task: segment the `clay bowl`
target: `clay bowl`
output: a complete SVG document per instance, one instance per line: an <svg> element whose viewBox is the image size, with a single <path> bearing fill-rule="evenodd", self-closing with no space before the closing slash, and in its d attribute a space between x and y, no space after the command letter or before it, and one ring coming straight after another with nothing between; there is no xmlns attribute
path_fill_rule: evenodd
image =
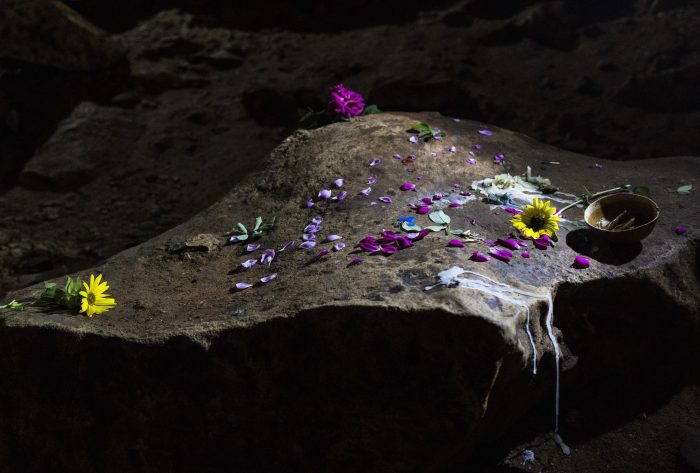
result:
<svg viewBox="0 0 700 473"><path fill-rule="evenodd" d="M584 213L584 220L591 231L601 238L614 243L633 243L641 241L651 233L657 221L659 214L659 208L654 201L646 197L638 195L621 193L609 195L601 198L588 205ZM617 231L602 229L598 227L599 222L608 222L612 220L625 210L625 215L620 221L624 221L632 217L636 219L634 227L627 230Z"/></svg>

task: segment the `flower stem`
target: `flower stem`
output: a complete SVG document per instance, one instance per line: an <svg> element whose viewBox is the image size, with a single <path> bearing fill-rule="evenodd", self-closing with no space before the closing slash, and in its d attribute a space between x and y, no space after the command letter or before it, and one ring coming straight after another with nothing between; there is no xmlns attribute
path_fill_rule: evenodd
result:
<svg viewBox="0 0 700 473"><path fill-rule="evenodd" d="M561 215L565 211L571 208L587 201L589 202L592 200L607 194L623 191L629 191L630 185L628 184L595 193L580 199L562 208L556 212L556 215Z"/></svg>

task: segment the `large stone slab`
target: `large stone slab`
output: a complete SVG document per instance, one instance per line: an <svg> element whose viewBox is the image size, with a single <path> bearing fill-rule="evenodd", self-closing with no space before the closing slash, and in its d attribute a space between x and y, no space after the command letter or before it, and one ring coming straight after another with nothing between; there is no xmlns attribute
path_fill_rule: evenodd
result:
<svg viewBox="0 0 700 473"><path fill-rule="evenodd" d="M639 162L605 162L548 147L519 134L492 127L493 136L480 135L484 125L426 113L375 115L290 136L269 157L264 170L252 174L222 200L189 221L152 240L113 257L92 271L105 273L119 306L114 311L91 319L66 313L33 311L1 313L0 337L5 355L0 362L5 385L0 394L1 463L38 472L50 465L74 471L444 471L464 460L476 446L503 433L521 415L540 401L552 401L551 426L555 424L554 394L557 382L553 340L561 346L562 393L604 374L623 373L652 361L661 366L695 354L698 347L697 198L675 192L680 184L698 185L698 158L681 157ZM580 208L567 212L558 247L542 251L530 248L531 257L479 263L468 260L473 250L488 251L485 242L467 243L466 248L447 248L448 237L438 232L389 257L354 253L353 247L362 237L393 229L398 217L416 214L407 206L421 197L465 191L472 182L504 172L522 174L528 165L566 193L609 188L625 182L648 186L662 213L654 233L640 245L620 248L593 241L574 222L582 216ZM492 240L510 233L510 213L466 196L462 207L444 207L454 225ZM250 226L256 216L279 218L276 231L258 240L262 247L250 256L241 245L182 245L233 230L238 221ZM341 234L347 249L317 257L319 248L279 250L290 239L299 242L305 227L317 215L324 217L319 237ZM437 286L437 274L455 266L481 274L460 276L487 282L487 289ZM415 121L424 121L449 132L445 140L410 143L406 131ZM309 209L304 203L341 177L349 196L342 202L319 202ZM244 271L239 264L267 247L279 251L270 267L260 264ZM500 286L536 294L511 301L493 294ZM591 267L580 271L571 265L579 250L591 253ZM273 272L278 278L242 291L234 290L236 281L254 282ZM416 172L392 155L416 153ZM371 175L377 178L370 196L360 195ZM20 299L40 290L34 287L9 295ZM417 184L417 192L398 190L405 180ZM474 151L478 164L467 165L468 151ZM689 228L684 236L674 234L677 224ZM496 154L506 156L502 167L493 163ZM537 375L532 374L534 353L538 363ZM390 196L393 203L381 203L379 196ZM417 216L419 224L428 225L426 216ZM548 301L553 300L553 327ZM362 264L348 264L360 255Z"/></svg>

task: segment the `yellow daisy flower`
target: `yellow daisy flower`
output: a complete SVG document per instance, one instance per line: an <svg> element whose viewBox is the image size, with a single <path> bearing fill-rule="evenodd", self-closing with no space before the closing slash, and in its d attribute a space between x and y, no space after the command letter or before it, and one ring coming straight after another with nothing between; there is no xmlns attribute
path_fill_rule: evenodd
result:
<svg viewBox="0 0 700 473"><path fill-rule="evenodd" d="M106 282L101 282L102 276L101 274L96 277L93 275L90 276L90 283L82 282L85 290L78 293L82 297L81 306L81 312L86 312L87 317L91 317L95 314L101 314L113 308L116 304L115 299L104 292L110 288Z"/></svg>
<svg viewBox="0 0 700 473"><path fill-rule="evenodd" d="M510 220L514 227L520 231L527 238L538 238L545 234L551 237L558 229L558 223L559 217L555 215L556 208L550 206L551 202L542 200L535 197L533 201L533 205L527 205L520 214L516 215Z"/></svg>

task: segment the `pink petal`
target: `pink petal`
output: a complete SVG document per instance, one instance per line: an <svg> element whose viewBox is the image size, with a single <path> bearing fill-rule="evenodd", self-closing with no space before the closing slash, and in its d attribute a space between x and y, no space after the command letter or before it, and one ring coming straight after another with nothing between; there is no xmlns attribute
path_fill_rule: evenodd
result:
<svg viewBox="0 0 700 473"><path fill-rule="evenodd" d="M321 249L323 250L320 250L318 255L319 257L324 256L330 253L330 251L326 249Z"/></svg>
<svg viewBox="0 0 700 473"><path fill-rule="evenodd" d="M515 215L517 215L521 213L521 211L511 207L505 207L504 210L509 213Z"/></svg>
<svg viewBox="0 0 700 473"><path fill-rule="evenodd" d="M503 249L500 249L496 250L492 250L488 253L495 258L505 262L508 263L512 257L512 253L510 251Z"/></svg>
<svg viewBox="0 0 700 473"><path fill-rule="evenodd" d="M498 239L496 243L512 250L517 250L519 249L519 245L515 240L511 239Z"/></svg>
<svg viewBox="0 0 700 473"><path fill-rule="evenodd" d="M576 256L572 265L575 269L585 269L589 267L590 265L590 261L582 256Z"/></svg>
<svg viewBox="0 0 700 473"><path fill-rule="evenodd" d="M448 246L451 247L457 247L461 248L465 247L465 245L462 241L455 239L453 239L448 242Z"/></svg>
<svg viewBox="0 0 700 473"><path fill-rule="evenodd" d="M412 190L416 187L415 184L408 182L404 182L400 187L401 190L403 191Z"/></svg>
<svg viewBox="0 0 700 473"><path fill-rule="evenodd" d="M469 259L476 262L484 262L488 261L489 258L485 255L481 253L478 251L474 251L470 258Z"/></svg>
<svg viewBox="0 0 700 473"><path fill-rule="evenodd" d="M437 193L433 196L433 200L438 201L442 199L443 197L444 196L440 193Z"/></svg>
<svg viewBox="0 0 700 473"><path fill-rule="evenodd" d="M530 258L530 255L528 251L523 251L521 254L522 257L525 258Z"/></svg>
<svg viewBox="0 0 700 473"><path fill-rule="evenodd" d="M532 240L535 246L535 247L541 250L546 250L551 244L551 239L546 235L544 235L540 237Z"/></svg>
<svg viewBox="0 0 700 473"><path fill-rule="evenodd" d="M461 205L460 203L456 202L451 202L448 207L460 207Z"/></svg>
<svg viewBox="0 0 700 473"><path fill-rule="evenodd" d="M424 206L419 206L417 209L417 213L422 215L426 214L431 211L430 207Z"/></svg>
<svg viewBox="0 0 700 473"><path fill-rule="evenodd" d="M431 198L427 197L426 198L422 198L421 201L427 205L431 205L433 202Z"/></svg>

